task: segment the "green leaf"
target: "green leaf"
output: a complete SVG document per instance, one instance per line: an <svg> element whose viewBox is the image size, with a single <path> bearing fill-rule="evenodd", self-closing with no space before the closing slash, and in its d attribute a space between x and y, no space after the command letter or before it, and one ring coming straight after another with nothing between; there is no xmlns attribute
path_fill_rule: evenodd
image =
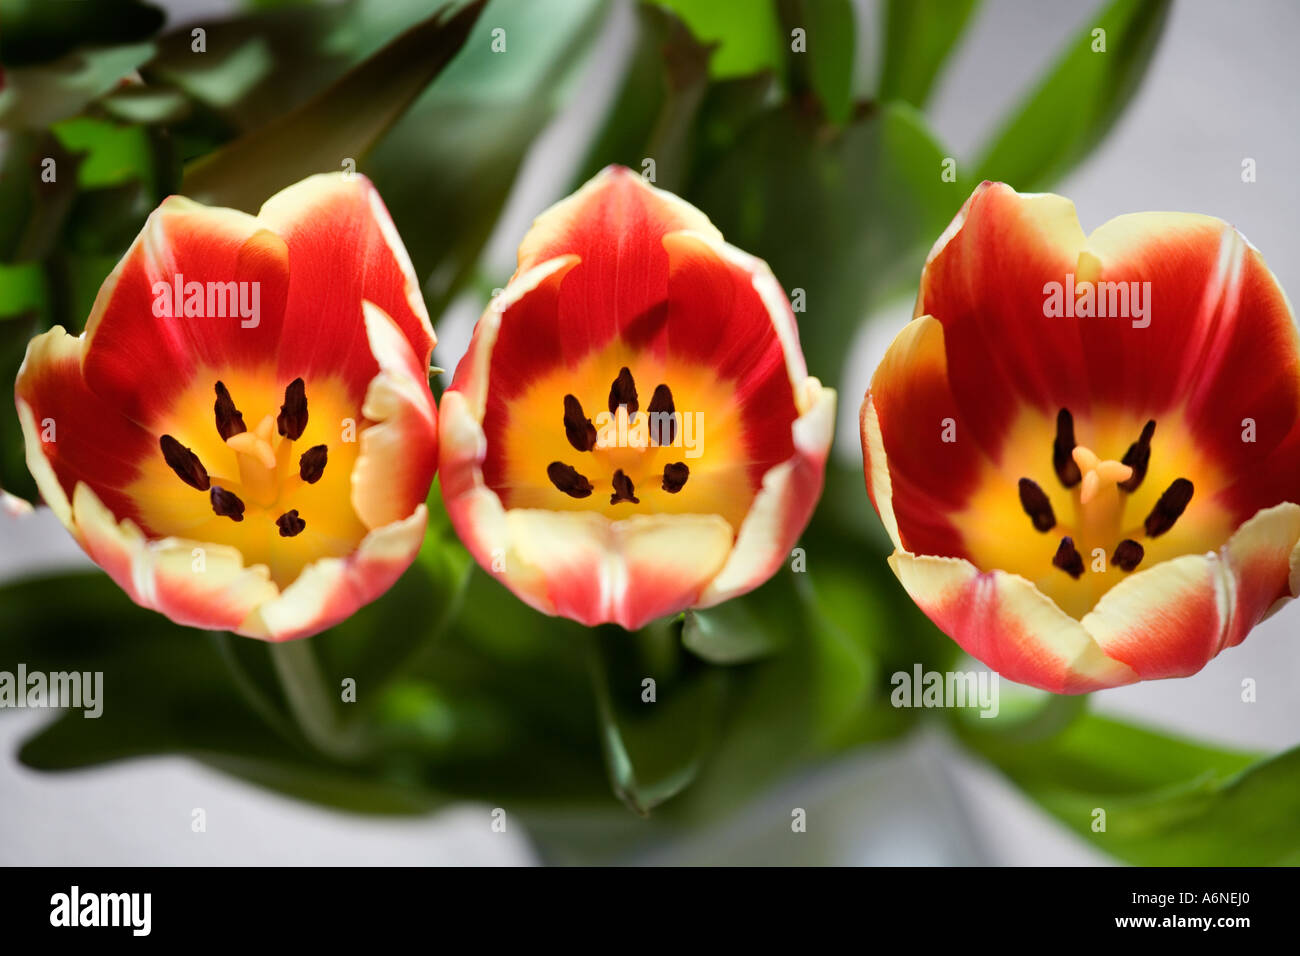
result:
<svg viewBox="0 0 1300 956"><path fill-rule="evenodd" d="M270 195L312 173L343 168L345 159L360 160L459 51L485 2L478 0L451 15L446 8L409 30L298 109L270 125L258 129L187 167L182 186L183 192L202 201L255 212Z"/></svg>
<svg viewBox="0 0 1300 956"><path fill-rule="evenodd" d="M709 48L698 41L676 15L651 4L637 7L637 33L630 62L607 119L582 166L578 182L585 181L606 165L616 163L643 172L645 160L653 160L655 185L668 189L681 188L691 170L697 114L709 87ZM736 85L748 81L730 81Z"/></svg>
<svg viewBox="0 0 1300 956"><path fill-rule="evenodd" d="M150 37L162 26L165 14L157 7L134 0L96 0L92 2L54 2L50 0L0 0L0 61L9 69L55 60L82 46L108 46L138 42Z"/></svg>
<svg viewBox="0 0 1300 956"><path fill-rule="evenodd" d="M82 155L77 171L77 184L80 189L94 189L144 179L150 176L152 165L149 142L145 130L132 126L124 126L87 117L76 117L64 121L53 127L53 131L61 144L72 153Z"/></svg>
<svg viewBox="0 0 1300 956"><path fill-rule="evenodd" d="M456 59L359 166L381 192L421 279L430 313L436 317L473 276L482 250L509 195L525 155L540 132L571 97L606 10L598 0L572 0L561 5L538 4L528 0L492 0ZM505 30L506 53L494 52L493 31ZM488 286L503 285L506 276L494 276Z"/></svg>
<svg viewBox="0 0 1300 956"><path fill-rule="evenodd" d="M982 154L975 179L1003 180L1021 191L1041 189L1061 178L1105 136L1139 87L1149 65L1171 6L1170 0L1115 0L1103 7L1084 30L1065 48L1052 69L1006 122ZM1095 30L1104 30L1105 52L1094 52L1094 47L1103 38L1094 36Z"/></svg>
<svg viewBox="0 0 1300 956"><path fill-rule="evenodd" d="M791 40L789 58L791 78L790 87L797 93L808 89L817 97L829 119L835 123L844 123L852 113L854 63L856 36L854 9L850 0L781 0L780 4L785 36L789 37L793 29L803 29L805 36L806 50L795 51Z"/></svg>
<svg viewBox="0 0 1300 956"><path fill-rule="evenodd" d="M879 81L878 98L883 101L902 100L923 108L941 69L962 35L979 0L886 0L884 7L885 29L884 58Z"/></svg>
<svg viewBox="0 0 1300 956"><path fill-rule="evenodd" d="M764 625L744 601L734 600L709 609L686 611L682 628L682 641L684 646L698 657L713 664L726 665L748 662L774 653L782 644L780 636Z"/></svg>
<svg viewBox="0 0 1300 956"><path fill-rule="evenodd" d="M838 382L849 347L864 316L902 289L914 287L926 250L968 196L967 183L941 181L944 153L915 109L896 102L858 117L841 130L827 130L820 122L791 106L770 109L752 121L727 154L718 158L689 189L688 198L705 211L730 242L766 260L797 308L801 340L811 373L833 386Z"/></svg>
<svg viewBox="0 0 1300 956"><path fill-rule="evenodd" d="M665 680L639 675L654 668L617 670L611 663L611 657L628 648L610 647L606 644L675 640L675 627L660 625L632 635L616 627L601 628L591 633L591 670L603 751L611 782L617 796L638 815L647 816L654 809L679 793L692 782L715 736L721 716L723 674L706 670L695 680ZM647 701L647 678L654 681L654 698Z"/></svg>
<svg viewBox="0 0 1300 956"><path fill-rule="evenodd" d="M658 5L675 13L701 43L716 47L709 61L709 75L719 79L748 75L767 70L781 75L784 65L785 40L775 6L770 0L712 0L708 3L701 3L696 0L652 0Z"/></svg>
<svg viewBox="0 0 1300 956"><path fill-rule="evenodd" d="M986 757L1035 800L1096 849L1137 865L1272 865L1300 863L1300 747L1267 759L1188 742L1091 714L1068 722L1063 730L1038 741L983 731L970 725L997 721L967 721L961 739ZM1105 813L1105 831L1093 829L1099 810Z"/></svg>
<svg viewBox="0 0 1300 956"><path fill-rule="evenodd" d="M0 91L0 129L40 129L80 112L86 105L110 90L125 76L145 63L153 55L154 47L150 42L72 52L49 64L6 69L4 89Z"/></svg>

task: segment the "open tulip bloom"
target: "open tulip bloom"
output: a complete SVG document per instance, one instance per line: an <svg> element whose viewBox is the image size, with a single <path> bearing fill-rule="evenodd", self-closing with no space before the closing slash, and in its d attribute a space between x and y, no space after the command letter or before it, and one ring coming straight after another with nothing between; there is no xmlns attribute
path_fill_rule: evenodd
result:
<svg viewBox="0 0 1300 956"><path fill-rule="evenodd" d="M1223 649L1240 643L1255 625L1300 591L1300 351L1290 305L1258 252L1231 225L1207 216L1155 213L1121 216L1084 236L1070 201L1054 195L1021 195L1001 183L978 187L931 251L924 269L914 318L897 336L875 374L860 414L868 491L895 546L889 565L918 606L969 653L1011 679L1066 694L1196 672Z"/></svg>
<svg viewBox="0 0 1300 956"><path fill-rule="evenodd" d="M172 197L163 202L101 289L84 333L75 338L58 326L32 341L16 383L16 402L26 441L27 462L44 499L91 557L138 603L183 624L277 641L306 636L334 624L385 591L409 565L420 547L426 523L425 499L437 464L437 415L426 377L434 336L407 255L376 192L365 178L338 174L312 177L277 194L255 216Z"/></svg>
<svg viewBox="0 0 1300 956"><path fill-rule="evenodd" d="M790 553L820 494L833 427L835 395L806 372L791 305L764 263L728 245L702 213L623 168L612 167L538 218L519 249L517 272L480 320L441 407L440 478L449 515L459 535L480 563L532 607L591 625L610 621L631 629L686 608L712 605L756 587L772 575Z"/></svg>

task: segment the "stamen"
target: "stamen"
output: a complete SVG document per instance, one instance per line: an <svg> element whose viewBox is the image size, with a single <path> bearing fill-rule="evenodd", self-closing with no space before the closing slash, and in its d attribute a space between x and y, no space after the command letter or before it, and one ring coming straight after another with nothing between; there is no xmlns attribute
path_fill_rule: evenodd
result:
<svg viewBox="0 0 1300 956"><path fill-rule="evenodd" d="M634 421L638 408L638 397L633 378L628 367L623 367L611 386L608 402L610 414L616 414L619 406L626 406L630 421Z"/></svg>
<svg viewBox="0 0 1300 956"><path fill-rule="evenodd" d="M1112 562L1126 572L1131 572L1140 564L1144 556L1144 547L1138 542L1131 539L1124 539L1117 547L1112 557Z"/></svg>
<svg viewBox="0 0 1300 956"><path fill-rule="evenodd" d="M554 461L547 468L547 474L553 485L560 491L572 497L581 499L590 496L594 490L589 480L578 472L573 467L558 461Z"/></svg>
<svg viewBox="0 0 1300 956"><path fill-rule="evenodd" d="M650 436L652 445L672 445L676 436L676 424L675 407L670 389L666 384L661 384L656 387L648 408L650 415Z"/></svg>
<svg viewBox="0 0 1300 956"><path fill-rule="evenodd" d="M1072 455L1073 450L1076 444L1073 419L1068 409L1063 408L1058 411L1056 433L1053 448L1053 467L1059 479L1066 488L1072 488L1082 480L1082 474Z"/></svg>
<svg viewBox="0 0 1300 956"><path fill-rule="evenodd" d="M160 437L160 447L167 463L182 481L201 492L209 489L210 481L208 474L198 457L191 449L183 445L170 435L165 434Z"/></svg>
<svg viewBox="0 0 1300 956"><path fill-rule="evenodd" d="M233 493L218 486L212 486L210 492L210 499L214 512L219 516L228 517L237 522L241 522L244 517L245 506L242 500Z"/></svg>
<svg viewBox="0 0 1300 956"><path fill-rule="evenodd" d="M299 377L289 384L285 391L285 399L277 419L277 428L279 434L293 440L300 438L308 423L308 409L303 378Z"/></svg>
<svg viewBox="0 0 1300 956"><path fill-rule="evenodd" d="M564 425L568 441L579 452L591 451L595 447L597 439L597 431L591 420L585 416L581 403L573 394L567 394L564 398Z"/></svg>
<svg viewBox="0 0 1300 956"><path fill-rule="evenodd" d="M1031 520L1035 529L1041 532L1046 532L1052 529L1056 524L1056 519L1049 498L1039 485L1027 478L1020 478L1019 483L1019 496L1022 507Z"/></svg>
<svg viewBox="0 0 1300 956"><path fill-rule="evenodd" d="M1149 420L1144 426L1138 441L1131 444L1121 460L1122 464L1132 466L1133 474L1128 480L1119 483L1120 488L1127 492L1133 492L1140 486L1147 472L1151 451L1150 443L1155 429L1155 420Z"/></svg>
<svg viewBox="0 0 1300 956"><path fill-rule="evenodd" d="M1145 520L1145 530L1147 535L1154 538L1170 530L1184 511L1193 496L1194 488L1192 482L1184 478L1178 478L1167 488Z"/></svg>
<svg viewBox="0 0 1300 956"><path fill-rule="evenodd" d="M281 537L293 537L299 534L304 530L306 525L295 508L277 517L276 522Z"/></svg>
<svg viewBox="0 0 1300 956"><path fill-rule="evenodd" d="M216 398L214 409L217 429L224 442L234 435L247 431L242 415L235 405L231 396L223 382L217 381L215 385Z"/></svg>
<svg viewBox="0 0 1300 956"><path fill-rule="evenodd" d="M1072 578L1077 579L1083 574L1084 570L1083 560L1071 537L1067 536L1062 538L1057 551L1052 561L1053 565L1069 574Z"/></svg>
<svg viewBox="0 0 1300 956"><path fill-rule="evenodd" d="M322 444L313 447L304 452L300 458L300 478L309 484L313 484L321 478L327 462L328 451L327 446Z"/></svg>
<svg viewBox="0 0 1300 956"><path fill-rule="evenodd" d="M681 462L667 464L664 469L662 481L662 490L674 495L680 491L688 479L689 475L689 468L685 463Z"/></svg>
<svg viewBox="0 0 1300 956"><path fill-rule="evenodd" d="M617 469L613 476L614 493L610 497L610 505L625 501L635 504L640 504L639 499L635 496L633 483L627 476L622 469Z"/></svg>

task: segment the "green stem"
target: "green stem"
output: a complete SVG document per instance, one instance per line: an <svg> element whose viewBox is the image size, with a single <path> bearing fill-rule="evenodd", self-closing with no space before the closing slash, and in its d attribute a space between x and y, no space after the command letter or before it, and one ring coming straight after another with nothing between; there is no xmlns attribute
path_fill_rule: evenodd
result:
<svg viewBox="0 0 1300 956"><path fill-rule="evenodd" d="M341 720L310 640L305 639L269 644L269 650L272 662L284 692L290 711L303 735L311 745L327 756L342 760L354 759L361 755L363 749L359 735Z"/></svg>

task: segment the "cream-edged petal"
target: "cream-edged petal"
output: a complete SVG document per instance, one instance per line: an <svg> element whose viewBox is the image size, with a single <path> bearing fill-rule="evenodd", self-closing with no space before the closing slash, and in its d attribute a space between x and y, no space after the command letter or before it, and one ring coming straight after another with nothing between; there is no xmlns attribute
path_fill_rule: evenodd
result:
<svg viewBox="0 0 1300 956"><path fill-rule="evenodd" d="M1187 676L1196 673L1224 648L1238 644L1282 600L1297 596L1291 580L1292 561L1300 544L1300 505L1286 502L1253 515L1217 552L1179 557L1134 574L1110 589L1081 621L1109 656L1125 662L1145 679Z"/></svg>
<svg viewBox="0 0 1300 956"><path fill-rule="evenodd" d="M236 548L175 538L148 540L135 524L128 520L118 522L88 485L81 483L74 490L72 506L74 533L89 555L137 604L160 612L179 624L212 630L234 630L253 608L276 597L279 593L264 565L244 567L242 554Z"/></svg>
<svg viewBox="0 0 1300 956"><path fill-rule="evenodd" d="M322 559L307 566L283 593L255 607L235 629L242 635L277 642L307 637L337 624L387 591L413 562L420 549L427 523L427 508L421 503L408 518L371 531L348 557Z"/></svg>
<svg viewBox="0 0 1300 956"><path fill-rule="evenodd" d="M367 301L363 305L366 332L380 371L368 385L362 412L371 423L359 433L360 452L351 473L353 506L365 526L372 530L405 518L426 498L437 466L438 446L437 414L422 360L417 357L404 334L381 308Z"/></svg>
<svg viewBox="0 0 1300 956"><path fill-rule="evenodd" d="M792 426L796 453L793 458L769 470L741 526L736 542L724 567L699 597L697 604L703 607L712 606L753 589L773 575L787 558L809 520L821 493L826 459L834 432L836 397L834 390L823 388L815 378L808 378L804 398L809 407Z"/></svg>
<svg viewBox="0 0 1300 956"><path fill-rule="evenodd" d="M907 592L927 616L970 654L1009 679L1058 693L1079 693L1135 682L1139 675L1124 664L1107 656L1078 621L1064 613L1059 607L1024 578L999 571L982 572L963 559L915 555L897 550L888 561Z"/></svg>

